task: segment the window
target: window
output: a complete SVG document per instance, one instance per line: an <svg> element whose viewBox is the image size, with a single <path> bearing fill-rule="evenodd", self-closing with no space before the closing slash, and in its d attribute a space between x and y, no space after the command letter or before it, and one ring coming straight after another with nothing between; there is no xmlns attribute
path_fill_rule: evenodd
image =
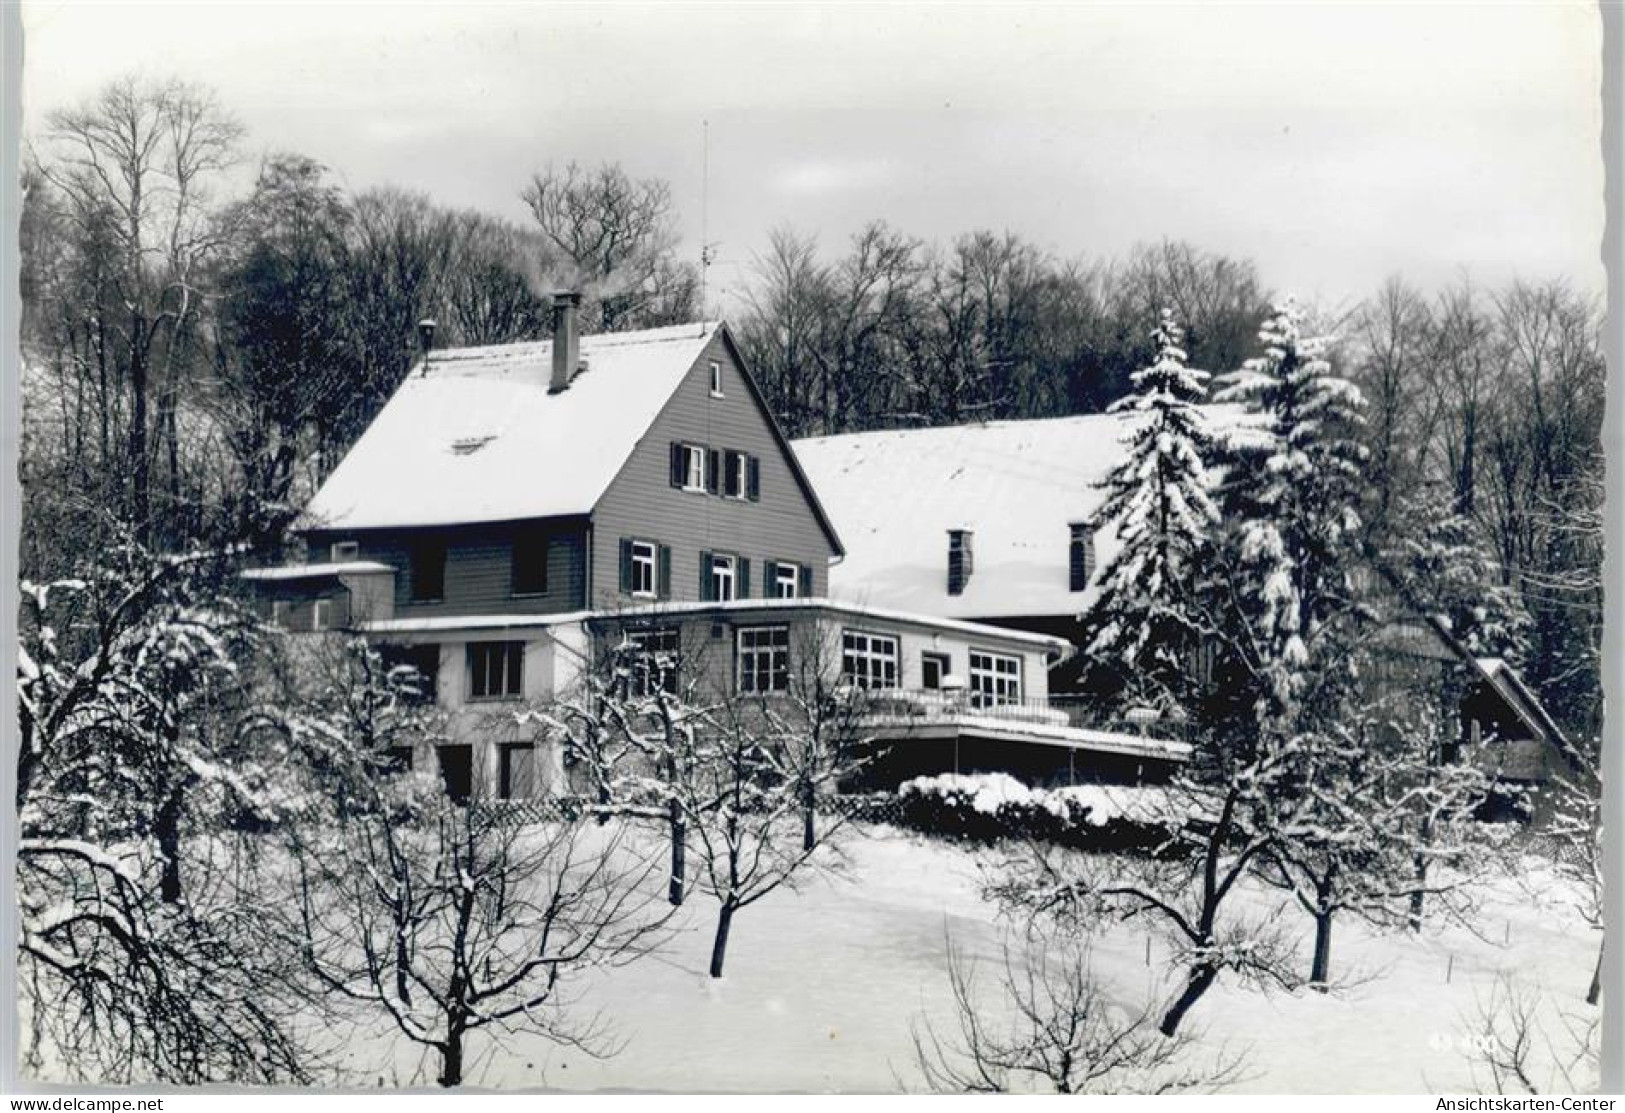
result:
<svg viewBox="0 0 1625 1113"><path fill-rule="evenodd" d="M747 498L747 467L749 458L745 454L728 450L724 455L723 492L725 496L738 499Z"/></svg>
<svg viewBox="0 0 1625 1113"><path fill-rule="evenodd" d="M499 747L499 796L504 799L527 799L535 795L535 746L530 743L506 743Z"/></svg>
<svg viewBox="0 0 1625 1113"><path fill-rule="evenodd" d="M770 593L770 597L788 599L801 597L801 568L798 564L777 562L769 565L767 580L767 586Z"/></svg>
<svg viewBox="0 0 1625 1113"><path fill-rule="evenodd" d="M842 659L842 676L863 688L888 689L898 687L898 642L894 637L843 630Z"/></svg>
<svg viewBox="0 0 1625 1113"><path fill-rule="evenodd" d="M714 486L714 477L710 476L709 458L711 454L704 446L675 442L672 446L671 471L671 485L687 491L705 491Z"/></svg>
<svg viewBox="0 0 1625 1113"><path fill-rule="evenodd" d="M357 541L334 541L330 547L330 559L337 564L356 560L359 556L359 545Z"/></svg>
<svg viewBox="0 0 1625 1113"><path fill-rule="evenodd" d="M636 596L653 597L655 594L657 570L657 553L656 546L649 542L633 541L630 548L630 573L629 586L631 593Z"/></svg>
<svg viewBox="0 0 1625 1113"><path fill-rule="evenodd" d="M970 687L973 703L978 707L1021 701L1022 694L1021 660L1017 657L972 650L969 655L970 667Z"/></svg>
<svg viewBox="0 0 1625 1113"><path fill-rule="evenodd" d="M545 594L548 589L548 537L546 533L538 530L524 530L516 534L513 541L511 557L511 593L516 596L539 595Z"/></svg>
<svg viewBox="0 0 1625 1113"><path fill-rule="evenodd" d="M739 630L737 636L738 690L743 693L763 693L788 691L789 647L788 626L772 627L746 627Z"/></svg>
<svg viewBox="0 0 1625 1113"><path fill-rule="evenodd" d="M465 744L450 744L436 747L440 770L448 796L455 802L466 803L472 794L473 782L472 747Z"/></svg>
<svg viewBox="0 0 1625 1113"><path fill-rule="evenodd" d="M288 611L289 605L286 600L272 600L271 607L271 619L272 625L280 629L286 629L288 625Z"/></svg>
<svg viewBox="0 0 1625 1113"><path fill-rule="evenodd" d="M379 651L389 686L403 701L418 704L431 704L436 702L440 654L440 646L436 644L418 645L383 645Z"/></svg>
<svg viewBox="0 0 1625 1113"><path fill-rule="evenodd" d="M385 772L396 774L410 772L413 768L413 749L409 746L390 746L381 751L380 762Z"/></svg>
<svg viewBox="0 0 1625 1113"><path fill-rule="evenodd" d="M951 529L949 533L947 592L951 595L959 595L963 593L974 567L971 531L962 529Z"/></svg>
<svg viewBox="0 0 1625 1113"><path fill-rule="evenodd" d="M922 654L921 662L922 670L922 687L928 690L941 690L943 680L951 671L950 658L945 654L927 652Z"/></svg>
<svg viewBox="0 0 1625 1113"><path fill-rule="evenodd" d="M1086 523L1072 523L1070 527L1069 568L1069 585L1072 592L1086 591L1096 565L1093 533Z"/></svg>
<svg viewBox="0 0 1625 1113"><path fill-rule="evenodd" d="M437 601L443 598L446 549L444 542L432 541L422 541L413 546L410 556L410 597L413 602Z"/></svg>
<svg viewBox="0 0 1625 1113"><path fill-rule="evenodd" d="M327 599L318 599L313 601L311 627L312 631L323 631L331 628L331 601Z"/></svg>
<svg viewBox="0 0 1625 1113"><path fill-rule="evenodd" d="M660 690L673 695L678 691L681 641L679 628L674 627L660 627L626 632L626 636L631 659L625 663L628 673L628 694L634 697L647 697Z"/></svg>
<svg viewBox="0 0 1625 1113"><path fill-rule="evenodd" d="M523 657L524 643L512 642L493 642L489 643L469 643L467 653L470 682L470 697L476 699L489 699L519 696L522 690Z"/></svg>
<svg viewBox="0 0 1625 1113"><path fill-rule="evenodd" d="M708 591L705 597L707 601L725 602L736 598L738 562L734 556L721 554L709 554L708 561L709 574Z"/></svg>
<svg viewBox="0 0 1625 1113"><path fill-rule="evenodd" d="M723 397L722 370L720 361L710 361L709 365L710 381L710 392L713 397Z"/></svg>

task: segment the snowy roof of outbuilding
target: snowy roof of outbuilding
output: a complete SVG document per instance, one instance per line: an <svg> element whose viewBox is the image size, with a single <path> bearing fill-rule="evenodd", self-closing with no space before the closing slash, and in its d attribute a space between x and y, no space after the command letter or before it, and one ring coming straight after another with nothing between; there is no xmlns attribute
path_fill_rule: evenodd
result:
<svg viewBox="0 0 1625 1113"><path fill-rule="evenodd" d="M412 370L364 434L307 505L299 529L365 529L507 521L589 513L720 327L713 322L634 332L588 336L580 340L580 358L587 365L563 392L550 393L552 341L434 351Z"/></svg>
<svg viewBox="0 0 1625 1113"><path fill-rule="evenodd" d="M1137 418L1127 415L1097 415L865 433L799 440L792 445L849 550L845 560L831 568L831 595L837 599L960 618L1001 618L1079 614L1094 602L1094 590L1072 592L1069 580L1070 525L1090 518L1105 496L1098 486L1125 451L1122 442ZM972 573L962 595L947 594L948 530L971 529ZM1104 529L1094 536L1097 569L1105 566L1117 549L1115 533ZM1228 431L1239 412L1231 407L1208 407Z"/></svg>

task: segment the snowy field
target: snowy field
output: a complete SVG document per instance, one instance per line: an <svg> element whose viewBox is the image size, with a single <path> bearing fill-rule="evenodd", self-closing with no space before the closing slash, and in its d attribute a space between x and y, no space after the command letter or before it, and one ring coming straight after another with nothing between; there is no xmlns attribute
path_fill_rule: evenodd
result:
<svg viewBox="0 0 1625 1113"><path fill-rule="evenodd" d="M470 1086L658 1091L888 1091L924 1089L910 1037L911 1022L928 1013L944 1031L954 1023L944 947L945 933L978 962L979 984L990 991L1002 933L992 908L978 897L974 851L885 828L855 828L843 844L851 865L843 876L813 880L799 893L781 891L741 913L734 925L724 980L705 975L716 905L697 895L675 917L676 934L662 954L620 969L590 973L574 983L579 1011L600 1013L625 1043L620 1055L601 1061L529 1036L508 1037L500 1047L483 1038L471 1048ZM1544 995L1542 1020L1559 1051L1568 1046L1560 1015L1596 1016L1583 1002L1599 943L1549 885L1538 908L1510 879L1485 896L1478 938L1462 928L1430 928L1421 935L1376 934L1351 921L1339 923L1334 940L1334 973L1361 975L1361 983L1330 997L1312 993L1266 995L1220 982L1192 1011L1190 1022L1214 1050L1246 1051L1248 1078L1230 1089L1245 1092L1480 1092L1491 1084L1482 1066L1473 1080L1466 1023L1503 971ZM1137 1007L1148 993L1167 998L1155 982L1163 951L1136 928L1116 927L1096 940L1095 970L1122 1000ZM350 1085L432 1085L435 1066L398 1038L356 1031L341 1057ZM1553 1091L1547 1048L1541 1048L1536 1084ZM1303 922L1306 964L1308 919L1286 908L1287 923ZM1275 904L1279 895L1259 893L1248 899ZM1578 1077L1595 1079L1589 1061Z"/></svg>

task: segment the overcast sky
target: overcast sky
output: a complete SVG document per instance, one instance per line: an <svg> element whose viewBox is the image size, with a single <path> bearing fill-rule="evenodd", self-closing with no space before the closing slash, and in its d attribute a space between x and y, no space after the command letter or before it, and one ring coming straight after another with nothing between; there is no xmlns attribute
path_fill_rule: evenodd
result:
<svg viewBox="0 0 1625 1113"><path fill-rule="evenodd" d="M440 201L525 219L516 195L532 170L550 163L620 161L631 173L669 179L681 214L686 253L698 256L702 203L702 121L709 120L709 238L719 246L712 291L733 289L775 225L816 233L829 253L874 217L929 240L979 228L1012 229L1059 256L1107 256L1164 236L1255 259L1272 288L1334 303L1358 299L1395 271L1431 287L1468 273L1480 281L1560 275L1600 292L1603 213L1599 86L1601 20L1592 4L1420 4L774 5L115 4L25 2L25 127L129 70L206 82L249 128L251 153L288 148L319 158L350 188L389 183L424 190Z"/></svg>

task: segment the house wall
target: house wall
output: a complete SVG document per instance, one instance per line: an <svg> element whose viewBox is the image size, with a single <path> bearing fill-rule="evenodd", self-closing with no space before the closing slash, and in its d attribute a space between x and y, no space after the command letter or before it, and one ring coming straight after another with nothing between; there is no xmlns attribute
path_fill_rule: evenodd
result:
<svg viewBox="0 0 1625 1113"><path fill-rule="evenodd" d="M381 562L398 570L394 578L393 616L402 618L450 615L537 614L569 612L582 609L585 601L586 527L584 519L571 518L413 530L345 532L314 531L306 535L310 561L327 561L333 541L355 540L359 546L358 560ZM523 531L539 529L547 534L547 592L533 595L514 595L512 577L512 551L515 538ZM413 601L411 554L415 543L427 540L442 541L447 545L443 596L438 602Z"/></svg>
<svg viewBox="0 0 1625 1113"><path fill-rule="evenodd" d="M282 629L292 632L311 632L316 602L324 599L329 605L328 629L340 629L349 624L352 612L350 590L334 579L308 580L263 581L256 584L254 590L256 612L266 623L273 620L275 602L283 604Z"/></svg>
<svg viewBox="0 0 1625 1113"><path fill-rule="evenodd" d="M764 597L763 575L767 561L794 562L812 568L812 595L827 595L829 560L834 550L744 378L744 372L720 333L710 343L598 503L593 516L591 592L595 607L612 608L633 603L619 592L619 542L623 538L651 541L671 547L671 599L699 600L700 553L731 553L751 561L750 597ZM760 500L755 502L673 488L670 483L670 446L675 440L748 453L760 459ZM709 362L720 362L724 387L720 399L711 394Z"/></svg>

